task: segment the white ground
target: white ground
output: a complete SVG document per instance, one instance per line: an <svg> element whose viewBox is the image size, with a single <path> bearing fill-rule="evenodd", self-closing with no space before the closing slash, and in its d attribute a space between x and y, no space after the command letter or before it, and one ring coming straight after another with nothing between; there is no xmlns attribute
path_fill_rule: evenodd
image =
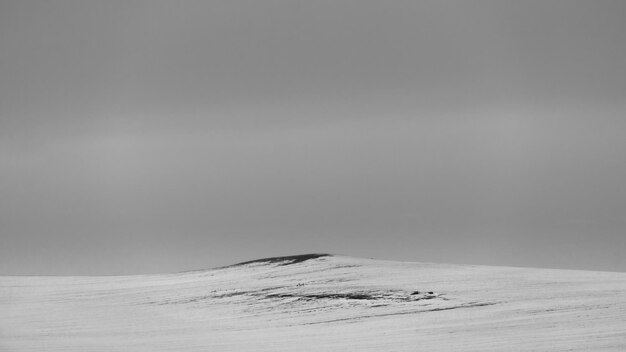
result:
<svg viewBox="0 0 626 352"><path fill-rule="evenodd" d="M626 273L616 273L390 262L341 257L322 257L298 263L255 263L218 269L174 274L106 277L0 277L0 351L363 351L626 351Z"/></svg>

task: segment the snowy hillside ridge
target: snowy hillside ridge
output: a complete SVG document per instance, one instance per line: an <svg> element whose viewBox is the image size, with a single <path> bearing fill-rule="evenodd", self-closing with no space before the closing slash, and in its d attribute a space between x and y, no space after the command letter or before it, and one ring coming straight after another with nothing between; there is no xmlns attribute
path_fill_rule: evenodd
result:
<svg viewBox="0 0 626 352"><path fill-rule="evenodd" d="M618 273L414 263L372 260L325 254L307 254L252 260L220 268L171 274L98 277L0 277L0 351L396 351L414 351L418 348L433 351L500 351L523 350L559 351L625 351L626 345L626 274Z"/></svg>
<svg viewBox="0 0 626 352"><path fill-rule="evenodd" d="M205 300L216 300L240 296L250 302L259 301L264 304L274 305L279 302L285 308L296 306L306 306L312 304L318 304L321 300L326 305L334 309L342 307L353 308L357 304L373 307L389 306L394 303L405 302L416 302L424 300L445 301L450 300L443 295L430 291L394 289L379 289L363 287L346 287L339 289L335 287L320 287L303 281L296 284L261 288L253 290L212 290L211 294L194 297L190 297L177 301L149 302L155 304L173 304L197 302ZM261 266L268 266L277 267L296 264L320 258L331 257L331 254L306 254L302 255L274 257L252 260L217 269L230 268L244 266L256 267ZM493 303L482 302L484 303L473 302L469 304L461 304L457 306L436 306L433 310L461 308L476 305L488 305ZM425 306L433 306L432 302L428 302ZM345 267L355 267L353 266L341 266Z"/></svg>

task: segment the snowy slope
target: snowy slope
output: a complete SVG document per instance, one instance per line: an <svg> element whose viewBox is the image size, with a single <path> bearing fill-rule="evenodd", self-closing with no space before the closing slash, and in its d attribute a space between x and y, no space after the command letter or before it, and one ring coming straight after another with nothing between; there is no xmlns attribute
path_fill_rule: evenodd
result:
<svg viewBox="0 0 626 352"><path fill-rule="evenodd" d="M0 351L419 351L626 351L626 273L617 273L391 262L336 256L311 256L257 261L216 269L174 274L100 277L0 277Z"/></svg>

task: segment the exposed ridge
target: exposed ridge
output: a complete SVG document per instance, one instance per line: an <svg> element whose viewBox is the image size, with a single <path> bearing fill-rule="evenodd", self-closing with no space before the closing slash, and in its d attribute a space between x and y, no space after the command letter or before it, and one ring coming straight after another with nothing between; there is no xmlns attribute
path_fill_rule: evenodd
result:
<svg viewBox="0 0 626 352"><path fill-rule="evenodd" d="M264 263L268 264L275 263L281 263L281 265L288 265L300 263L308 260L315 259L323 257L328 257L332 256L331 254L321 253L310 253L312 254L307 254L287 256L272 257L253 260L243 262L231 265L229 267L239 266L243 265L259 263Z"/></svg>

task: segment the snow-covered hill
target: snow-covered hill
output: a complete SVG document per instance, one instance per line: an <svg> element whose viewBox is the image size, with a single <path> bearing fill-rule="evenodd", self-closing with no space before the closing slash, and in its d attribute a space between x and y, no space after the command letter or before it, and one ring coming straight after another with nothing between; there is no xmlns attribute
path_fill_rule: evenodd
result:
<svg viewBox="0 0 626 352"><path fill-rule="evenodd" d="M0 351L379 351L626 351L626 274L618 273L392 262L323 255L307 255L253 261L222 268L173 274L99 277L0 277Z"/></svg>

